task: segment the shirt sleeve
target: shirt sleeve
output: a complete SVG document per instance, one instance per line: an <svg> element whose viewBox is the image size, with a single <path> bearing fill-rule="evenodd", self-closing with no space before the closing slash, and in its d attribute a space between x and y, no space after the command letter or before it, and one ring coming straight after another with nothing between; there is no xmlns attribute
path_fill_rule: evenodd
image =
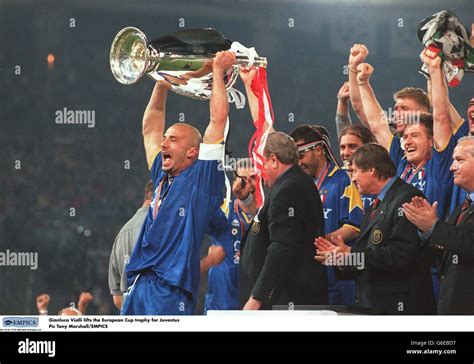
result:
<svg viewBox="0 0 474 364"><path fill-rule="evenodd" d="M461 137L466 136L468 135L469 131L469 124L464 118L462 121L453 132L453 137L455 140L456 143Z"/></svg>
<svg viewBox="0 0 474 364"><path fill-rule="evenodd" d="M225 148L224 144L200 144L200 150L196 168L196 182L199 189L210 195L221 195L224 187L224 167L222 162L223 160Z"/></svg>
<svg viewBox="0 0 474 364"><path fill-rule="evenodd" d="M452 179L452 174L450 170L450 167L452 163L452 158L454 150L456 143L455 138L451 137L446 147L442 150L438 150L433 147L432 152L432 159L434 164L434 168L438 175L438 183L443 184L448 184Z"/></svg>
<svg viewBox="0 0 474 364"><path fill-rule="evenodd" d="M390 144L389 152L391 160L392 160L397 168L404 156L404 152L402 148L401 147L401 139L397 136L393 136L391 141Z"/></svg>
<svg viewBox="0 0 474 364"><path fill-rule="evenodd" d="M212 244L215 245L224 246L224 244L230 237L230 230L227 216L224 213L221 208L218 208L209 223L209 227L207 233L211 236L212 240Z"/></svg>
<svg viewBox="0 0 474 364"><path fill-rule="evenodd" d="M108 280L110 292L113 295L121 295L122 293L120 287L121 282L120 267L120 263L117 256L117 248L118 244L119 236L117 236L114 243L110 257L109 263Z"/></svg>

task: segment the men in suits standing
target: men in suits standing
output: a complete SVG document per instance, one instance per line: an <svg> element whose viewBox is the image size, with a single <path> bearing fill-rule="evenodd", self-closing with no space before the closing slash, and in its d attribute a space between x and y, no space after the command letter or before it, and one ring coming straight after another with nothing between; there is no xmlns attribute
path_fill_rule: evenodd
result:
<svg viewBox="0 0 474 364"><path fill-rule="evenodd" d="M333 238L331 242L322 237L316 239L317 254L315 259L327 265L335 265L342 269L337 272L340 278L355 278L357 282L356 304L369 309L373 314L421 314L434 313L434 299L431 287L431 277L429 265L423 253L423 247L416 228L404 215L402 205L416 196L424 196L419 190L395 176L396 170L386 149L378 144L368 144L358 148L351 159L352 179L361 193L372 194L377 196L363 220L359 237L353 247L346 245L341 237Z"/></svg>
<svg viewBox="0 0 474 364"><path fill-rule="evenodd" d="M454 151L451 169L454 175L454 183L468 192L464 202L458 206L445 221L439 220L436 211L436 203L431 206L426 200L414 198L411 203L404 204L407 218L415 224L425 237L431 236L429 246L435 249L438 254L439 271L441 280L438 308L438 314L474 314L474 176L474 136L468 136L460 139Z"/></svg>
<svg viewBox="0 0 474 364"><path fill-rule="evenodd" d="M313 238L323 234L323 213L321 201L312 179L299 168L297 148L293 140L283 132L274 132L268 135L264 151L264 164L265 182L271 190L266 196L265 203L253 221L246 240L241 247L241 267L240 284L241 306L245 310L271 309L273 304L287 305L320 304L327 304L327 285L324 267L313 259Z"/></svg>

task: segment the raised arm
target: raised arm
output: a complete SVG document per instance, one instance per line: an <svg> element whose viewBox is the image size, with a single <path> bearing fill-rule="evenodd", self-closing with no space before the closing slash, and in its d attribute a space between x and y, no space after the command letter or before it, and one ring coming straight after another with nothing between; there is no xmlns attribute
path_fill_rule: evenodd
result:
<svg viewBox="0 0 474 364"><path fill-rule="evenodd" d="M227 94L223 77L225 71L233 65L235 61L235 53L228 51L222 51L217 53L214 59L212 67L213 71L213 79L212 94L210 102L210 121L205 133L203 140L205 144L211 144L218 143L223 140L228 113L228 101Z"/></svg>
<svg viewBox="0 0 474 364"><path fill-rule="evenodd" d="M449 108L449 114L450 124L451 130L453 134L457 131L463 122L463 119L455 107L451 102L449 99L449 90L447 96L448 96ZM427 90L428 98L430 102L431 105L433 105L432 92L432 86L431 79L427 78Z"/></svg>
<svg viewBox="0 0 474 364"><path fill-rule="evenodd" d="M335 119L336 123L337 137L340 138L340 134L343 129L353 123L352 122L349 112L349 97L350 99L349 90L349 82L345 82L341 87L338 92L337 97L337 104L336 117Z"/></svg>
<svg viewBox="0 0 474 364"><path fill-rule="evenodd" d="M156 83L149 101L144 113L142 125L142 131L147 162L150 169L156 156L160 152L165 123L165 110L166 100L168 92L168 88L162 81Z"/></svg>
<svg viewBox="0 0 474 364"><path fill-rule="evenodd" d="M450 105L447 87L444 75L441 66L441 58L427 48L421 52L420 56L423 62L428 66L431 82L431 91L433 115L433 130L435 147L439 150L445 148L451 137L452 133L450 119Z"/></svg>
<svg viewBox="0 0 474 364"><path fill-rule="evenodd" d="M390 144L393 138L393 134L391 133L386 115L377 100L369 81L370 77L374 70L370 64L366 63L360 63L357 68L358 73L357 78L358 86L360 90L361 98L367 118L369 128L375 136L378 143L383 146L388 150L390 150Z"/></svg>
<svg viewBox="0 0 474 364"><path fill-rule="evenodd" d="M257 69L253 68L252 69L248 69L244 67L240 67L240 76L244 84L250 109L253 122L257 120L259 116L259 104L257 96L254 93L251 88L252 82L257 73ZM264 122L263 127L263 132L266 132L268 128L268 124ZM269 131L270 132L274 131L273 125Z"/></svg>
<svg viewBox="0 0 474 364"><path fill-rule="evenodd" d="M251 89L251 85L254 78L257 72L256 68L249 69L245 67L241 66L240 71L240 77L245 87L246 92L249 106L252 118L252 122L258 119L258 100L256 96Z"/></svg>
<svg viewBox="0 0 474 364"><path fill-rule="evenodd" d="M369 52L366 46L362 44L355 44L350 50L348 63L349 73L349 90L351 103L353 108L362 124L368 127L367 117L361 97L359 88L357 80L357 69L358 65L364 62L369 53Z"/></svg>

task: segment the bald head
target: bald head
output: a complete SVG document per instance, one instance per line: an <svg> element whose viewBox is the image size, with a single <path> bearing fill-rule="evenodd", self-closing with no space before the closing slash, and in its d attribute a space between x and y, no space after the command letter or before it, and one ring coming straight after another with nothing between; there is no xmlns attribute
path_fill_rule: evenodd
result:
<svg viewBox="0 0 474 364"><path fill-rule="evenodd" d="M167 129L161 144L162 158L162 169L166 172L173 176L178 174L183 170L189 167L194 161L198 159L199 152L199 148L201 141L201 136L198 130L188 124L182 123L176 123Z"/></svg>
<svg viewBox="0 0 474 364"><path fill-rule="evenodd" d="M187 144L188 148L195 147L199 148L199 146L202 140L202 137L198 129L188 124L181 122L169 126L167 133L170 132L176 134L185 139Z"/></svg>

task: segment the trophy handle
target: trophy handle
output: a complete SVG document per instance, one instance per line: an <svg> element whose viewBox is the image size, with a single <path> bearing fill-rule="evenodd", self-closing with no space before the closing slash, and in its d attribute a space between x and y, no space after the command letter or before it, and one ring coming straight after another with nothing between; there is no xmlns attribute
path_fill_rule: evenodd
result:
<svg viewBox="0 0 474 364"><path fill-rule="evenodd" d="M188 55L180 55L168 53L159 53L151 47L149 47L148 54L149 60L146 72L150 72L154 70L160 64L164 62L180 61L184 61L200 63L205 63L213 61L213 56L211 57ZM253 62L253 66L267 68L267 57L255 57ZM242 65L246 66L250 63L250 59L246 56L236 55L236 61L233 65Z"/></svg>
<svg viewBox="0 0 474 364"><path fill-rule="evenodd" d="M253 61L253 66L265 68L267 67L267 58L265 57L255 57ZM236 56L236 63L234 64L243 65L248 65L250 62L249 58L245 56Z"/></svg>

